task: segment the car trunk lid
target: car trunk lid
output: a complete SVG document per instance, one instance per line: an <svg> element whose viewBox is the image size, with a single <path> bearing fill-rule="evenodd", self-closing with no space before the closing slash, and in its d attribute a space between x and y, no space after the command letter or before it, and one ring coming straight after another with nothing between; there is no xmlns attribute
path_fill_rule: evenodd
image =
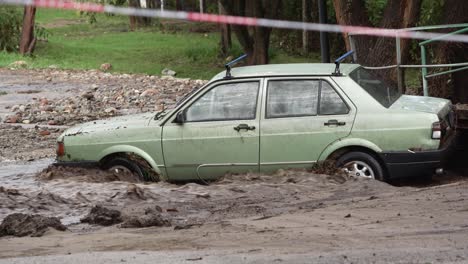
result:
<svg viewBox="0 0 468 264"><path fill-rule="evenodd" d="M452 109L452 105L450 101L446 99L431 97L415 96L407 95L403 95L389 108L394 109L401 109L413 111L432 113L437 114L440 120L445 119Z"/></svg>

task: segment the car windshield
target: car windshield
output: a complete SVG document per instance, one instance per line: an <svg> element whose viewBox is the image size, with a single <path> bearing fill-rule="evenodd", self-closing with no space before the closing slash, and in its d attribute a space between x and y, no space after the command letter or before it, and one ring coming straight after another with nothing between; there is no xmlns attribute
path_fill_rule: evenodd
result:
<svg viewBox="0 0 468 264"><path fill-rule="evenodd" d="M390 107L401 95L398 89L394 86L388 83L382 78L368 70L361 67L351 72L350 77L372 96L376 100L386 108Z"/></svg>
<svg viewBox="0 0 468 264"><path fill-rule="evenodd" d="M188 93L186 94L180 99L176 102L175 107L179 106L181 104L192 95L198 91L202 88L204 87L197 87L193 89Z"/></svg>

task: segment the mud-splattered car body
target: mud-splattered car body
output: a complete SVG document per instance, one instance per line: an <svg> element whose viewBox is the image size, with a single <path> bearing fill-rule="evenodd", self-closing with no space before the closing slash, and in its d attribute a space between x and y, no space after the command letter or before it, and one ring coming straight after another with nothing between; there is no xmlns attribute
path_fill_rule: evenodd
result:
<svg viewBox="0 0 468 264"><path fill-rule="evenodd" d="M209 83L186 98L170 111L119 117L86 123L69 129L58 138L58 162L64 164L102 164L116 156L132 154L138 157L163 179L172 181L204 179L214 179L227 173L260 172L272 172L281 168L297 168L310 167L318 162L330 159L339 160L343 156L354 154L356 160L371 160L369 170L375 170L373 178L386 179L433 171L439 167L446 148L450 145L454 130L452 105L448 100L426 97L401 95L370 75L366 70L355 64L341 64L341 74L332 74L335 64L286 64L243 67L232 69L232 77L225 79L225 72L216 75ZM349 164L349 158L340 161Z"/></svg>

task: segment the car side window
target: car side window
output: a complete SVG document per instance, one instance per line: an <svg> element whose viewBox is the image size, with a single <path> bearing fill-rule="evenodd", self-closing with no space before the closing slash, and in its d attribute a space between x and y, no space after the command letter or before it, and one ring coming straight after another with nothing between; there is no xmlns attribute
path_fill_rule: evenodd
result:
<svg viewBox="0 0 468 264"><path fill-rule="evenodd" d="M350 111L346 104L329 83L322 81L321 93L320 100L320 112L319 110L320 115L335 115L346 114Z"/></svg>
<svg viewBox="0 0 468 264"><path fill-rule="evenodd" d="M221 84L215 87L203 95L188 108L186 114L186 122L214 121L231 120L246 120L255 119L257 99L259 88L259 84L258 80L253 82L241 82L237 83Z"/></svg>
<svg viewBox="0 0 468 264"><path fill-rule="evenodd" d="M276 81L270 81L268 84L266 117L269 118L291 117L304 116L310 116L317 115L317 106L319 91L320 80L280 80Z"/></svg>

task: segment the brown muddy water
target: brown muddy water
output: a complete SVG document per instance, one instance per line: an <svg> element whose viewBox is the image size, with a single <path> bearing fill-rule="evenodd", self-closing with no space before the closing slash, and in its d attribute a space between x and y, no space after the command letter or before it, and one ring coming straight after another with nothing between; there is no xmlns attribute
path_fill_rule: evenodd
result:
<svg viewBox="0 0 468 264"><path fill-rule="evenodd" d="M44 170L53 162L52 158L29 162L5 162L0 165L0 203L0 220L4 219L7 215L16 212L59 217L64 225L72 225L80 223L80 219L87 215L93 206L97 205L122 211L123 215L139 215L150 207L159 206L162 216L174 226L181 228L187 225L196 225L208 222L219 222L228 219L256 216L265 218L301 210L311 210L322 207L325 202L344 198L375 195L385 189L396 188L376 181L349 179L343 176L332 176L316 174L303 171L281 171L271 176L254 174L240 175L227 175L223 179L208 186L195 183L180 185L165 183L138 183L128 179L121 181L111 173L93 169L67 168L51 168Z"/></svg>

